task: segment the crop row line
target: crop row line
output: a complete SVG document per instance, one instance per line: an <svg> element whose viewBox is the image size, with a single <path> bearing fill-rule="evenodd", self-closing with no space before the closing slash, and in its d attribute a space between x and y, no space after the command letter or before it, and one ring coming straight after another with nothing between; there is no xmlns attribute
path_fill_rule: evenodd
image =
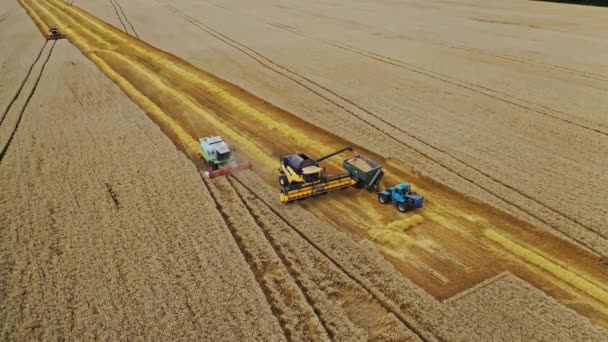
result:
<svg viewBox="0 0 608 342"><path fill-rule="evenodd" d="M568 116L572 116L571 114L511 95L496 89L453 77L448 75L417 66L399 59L389 57L373 52L362 50L342 42L328 40L317 38L282 24L268 24L306 38L317 40L349 52L368 58L433 79L474 92L481 95L548 117L589 130L608 137L608 132L561 117L547 112L548 111ZM608 125L580 118L580 120L586 121L593 125L608 129ZM547 111L540 110L531 106L542 108ZM369 114L368 110L358 107ZM341 98L348 102L349 100Z"/></svg>
<svg viewBox="0 0 608 342"><path fill-rule="evenodd" d="M385 56L377 53L361 50L342 42L322 39L310 35L289 26L278 23L273 23L267 22L266 24L306 38L316 40L350 52L401 68L459 87L464 88L468 90L523 109L592 131L603 135L608 136L608 132L556 115L546 112L548 111L567 116L572 116L571 114L524 99L517 97L495 89L456 78L407 63L401 60ZM593 75L593 78L602 81L608 81L608 78L598 78L603 76L591 74L565 67L528 62L524 59L509 56L507 57L490 53L486 51L477 49L444 44L439 41L428 41L428 42L450 48L459 49L511 60L536 66L542 66L577 75L583 77L591 77L588 75ZM578 119L600 127L608 129L608 125L581 118ZM534 106L539 108L529 107Z"/></svg>

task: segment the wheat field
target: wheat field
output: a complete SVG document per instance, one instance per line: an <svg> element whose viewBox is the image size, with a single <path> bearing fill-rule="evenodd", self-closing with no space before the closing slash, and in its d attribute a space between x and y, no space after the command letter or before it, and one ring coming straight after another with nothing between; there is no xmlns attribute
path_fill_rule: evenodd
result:
<svg viewBox="0 0 608 342"><path fill-rule="evenodd" d="M336 340L347 341L374 340L608 340L608 275L602 261L608 253L608 210L605 205L608 162L607 39L607 9L529 1L347 1L287 1L23 0L0 3L0 326L3 340ZM425 196L424 208L404 215L364 190L349 189L286 206L279 202L276 171L279 156L299 150L315 158L349 145L384 166L383 188L404 181ZM196 140L215 133L237 148L237 158L253 161L253 169L214 179L203 177ZM49 27L58 27L69 39L48 42L43 37ZM329 173L341 170L340 157L325 161Z"/></svg>

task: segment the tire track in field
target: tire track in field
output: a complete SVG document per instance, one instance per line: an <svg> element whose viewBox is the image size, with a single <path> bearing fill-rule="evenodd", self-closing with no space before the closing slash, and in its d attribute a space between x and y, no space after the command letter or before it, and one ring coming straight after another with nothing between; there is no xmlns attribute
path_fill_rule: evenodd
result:
<svg viewBox="0 0 608 342"><path fill-rule="evenodd" d="M310 39L318 40L342 49L370 58L377 59L368 54L390 61L380 61L389 64L399 63L404 65L396 65L396 66L452 85L457 86L520 108L570 124L593 131L608 137L608 125L592 121L582 118L577 119L607 129L602 130L583 124L528 106L533 105L548 111L561 114L567 117L574 115L523 99L511 95L497 90L439 73L415 66L408 63L371 52L360 50L341 42L321 39L313 37L295 29L285 25L266 22L268 25L291 32ZM539 63L528 59L494 54L483 50L465 47L459 47L440 41L422 41L450 48L466 50L471 52L484 54L500 58L505 58L519 62L531 65L545 67L549 66L560 71L566 70L572 72L576 72L578 76L592 75L598 77L605 77L598 75L592 74L570 68L555 65ZM221 6L212 3L212 5L237 14L253 17L253 16ZM486 91L492 92L507 97L507 100L496 95L486 93ZM604 78L595 78L604 81L608 81L608 77ZM350 22L350 20L346 20L340 19L340 21ZM458 84L457 81L469 85ZM472 89L470 86L482 89ZM447 80L441 78L447 78L455 81ZM413 70L409 68L416 68L419 70ZM427 75L428 72L435 75ZM411 37L407 40L414 40Z"/></svg>
<svg viewBox="0 0 608 342"><path fill-rule="evenodd" d="M56 44L56 41L54 41L42 65L41 69L31 90L25 102L18 115L17 120L5 145L0 152L0 164L1 164L8 150L17 131L27 108L35 92L44 72L46 66L51 56ZM29 77L34 66L38 62L43 51L47 44L46 40L44 45L36 59L30 68L23 83L14 98L9 105L6 110L3 116L2 121L3 121L14 102L19 96L22 90L25 83Z"/></svg>
<svg viewBox="0 0 608 342"><path fill-rule="evenodd" d="M340 271L368 293L372 297L388 312L394 315L398 320L421 340L426 341L436 340L436 337L425 331L420 330L413 321L412 319L403 314L400 308L386 298L378 291L365 285L363 281L344 267L322 248L298 228L294 225L269 203L243 182L236 177L230 175L226 177L235 189L233 181L235 181L244 188L287 226L309 244L313 248L317 251ZM252 208L242 198L242 194L240 194L241 199L256 221L257 220L252 212ZM277 245L273 244L273 248L278 249ZM269 233L265 232L265 235Z"/></svg>
<svg viewBox="0 0 608 342"><path fill-rule="evenodd" d="M527 58L505 55L501 55L484 50L471 47L464 45L460 45L438 40L421 40L421 41L449 48L473 52L479 54L507 60L529 65L535 66L558 71L585 78L588 78L605 82L608 82L608 77L603 75L588 72L571 68L537 61Z"/></svg>
<svg viewBox="0 0 608 342"><path fill-rule="evenodd" d="M115 12L117 17L121 24L124 30L127 34L129 34L128 30L118 10L116 4L115 6L114 0L109 0L110 3L114 9Z"/></svg>
<svg viewBox="0 0 608 342"><path fill-rule="evenodd" d="M231 222L224 210L224 209L215 195L210 189L210 185L204 176L199 172L200 177L202 182L207 189L212 199L217 210L220 214L232 237L248 265L256 281L264 296L267 303L271 309L273 315L277 321L281 329L286 340L291 342L291 337L290 333L285 326L275 305L272 299L272 295L270 290L264 282L263 275L258 272L257 268L253 261L251 255L243 244L241 239L236 229Z"/></svg>
<svg viewBox="0 0 608 342"><path fill-rule="evenodd" d="M467 89L474 92L526 110L577 126L581 128L590 130L608 137L608 131L604 131L536 109L524 104L525 103L567 116L574 116L570 114L508 94L495 89L490 88L443 74L410 64L400 60L388 57L375 53L361 50L338 41L325 40L313 37L288 26L280 24L267 23L268 25L279 28L310 39L318 40L344 50L383 62L416 73L456 86ZM608 125L591 121L583 118L579 118L580 120L608 129ZM507 97L507 99L485 92L488 91ZM470 88L475 87L482 89L482 90ZM459 84L458 82L463 83L468 85ZM216 31L215 32L221 35L222 34ZM228 39L233 40L228 37L224 36ZM223 8L222 6L217 6Z"/></svg>
<svg viewBox="0 0 608 342"><path fill-rule="evenodd" d="M391 129L401 133L418 142L438 153L454 160L499 185L510 190L528 200L536 204L563 219L605 240L608 240L608 234L599 231L555 209L541 201L498 179L477 167L454 156L447 151L424 140L387 121L387 120L326 87L306 77L301 75L286 67L280 65L252 49L216 31L192 17L185 14L170 4L164 4L168 9L215 38L238 50L266 68L296 83L344 111L374 129L378 131L397 144L403 145L416 152L457 177L483 190L508 205L517 209L553 229L563 232L562 228L530 210L524 205L519 204L487 186L481 184L471 177L464 175L455 168L439 160L430 154L420 150L404 140L397 138L389 132L368 120L305 83L306 81L356 108L384 124ZM603 254L590 244L576 237L566 234L573 240L598 254Z"/></svg>
<svg viewBox="0 0 608 342"><path fill-rule="evenodd" d="M0 16L0 23L1 23L5 20L9 18L16 10L14 9L12 9L6 12L1 15Z"/></svg>
<svg viewBox="0 0 608 342"><path fill-rule="evenodd" d="M430 40L404 36L403 38L410 41L417 41L452 49L467 51L479 54L507 60L533 66L558 71L572 75L601 81L608 82L608 76L602 75L567 67L557 65L538 61L528 58L504 55L494 53L481 49L475 48L460 44L460 45L445 41L430 39ZM362 23L351 19L332 17L319 13L292 8L291 11L299 12L323 19L323 18L334 21L341 22L369 29L374 29L383 31L390 34L395 33L400 34L400 32L388 31L385 28ZM240 13L247 16L252 16L241 12Z"/></svg>
<svg viewBox="0 0 608 342"><path fill-rule="evenodd" d="M134 36L140 39L139 35L138 34L125 12L118 0L109 0L110 3L114 9L115 13L123 28L125 33L130 34L132 33L128 30L127 25L131 28L131 32L132 31Z"/></svg>
<svg viewBox="0 0 608 342"><path fill-rule="evenodd" d="M239 202L246 208L250 216L258 227L276 255L280 262L294 282L304 297L307 305L311 308L319 322L325 331L330 340L335 340L335 337L329 328L327 322L322 317L321 312L306 290L296 273L290 265L290 263L280 249L276 245L274 241L263 227L263 223L259 221L258 217L254 215L250 208L242 196L233 185L229 178L227 178L228 184L236 194ZM234 230L235 239L242 242L242 238L235 228L232 226ZM208 189L210 187L209 182L201 173L203 171L198 171ZM285 329L288 340L291 340L291 335L289 331ZM222 213L223 217L226 214L225 221L228 220L227 213ZM243 245L244 254L247 253L247 248ZM214 201L219 205L219 200L214 197ZM256 268L256 265L251 264L252 269ZM281 316L277 312L276 316ZM279 319L280 323L283 320ZM271 296L269 292L269 299Z"/></svg>
<svg viewBox="0 0 608 342"><path fill-rule="evenodd" d="M135 36L139 39L141 39L140 38L136 30L126 14L122 6L118 0L112 0L115 2L123 16L126 21L131 28Z"/></svg>
<svg viewBox="0 0 608 342"><path fill-rule="evenodd" d="M608 131L602 130L586 125L540 110L530 107L531 105L542 108L549 111L572 117L577 116L524 99L514 96L498 90L447 75L417 66L398 59L389 57L376 53L359 49L350 45L337 41L320 39L281 24L277 24L267 23L270 25L310 39L317 40L349 52L357 54L402 69L445 83L468 90L487 97L557 120L585 129L590 130L601 135L608 136ZM608 125L592 121L582 118L578 118L579 120L608 129ZM506 98L503 98L494 94L498 94Z"/></svg>
<svg viewBox="0 0 608 342"><path fill-rule="evenodd" d="M36 65L40 58L48 42L46 39L35 59L30 66L26 75L17 91L7 106L0 120L0 126L1 126L5 118L10 110L12 106L19 96L31 74L35 65Z"/></svg>

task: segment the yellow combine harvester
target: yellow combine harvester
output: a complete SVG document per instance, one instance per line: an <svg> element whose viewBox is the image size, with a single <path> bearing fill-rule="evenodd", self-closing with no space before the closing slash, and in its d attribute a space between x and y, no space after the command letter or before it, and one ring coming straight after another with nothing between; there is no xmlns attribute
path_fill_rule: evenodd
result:
<svg viewBox="0 0 608 342"><path fill-rule="evenodd" d="M61 33L56 27L53 27L49 29L49 32L46 38L48 40L56 40L68 38L67 37L66 35Z"/></svg>
<svg viewBox="0 0 608 342"><path fill-rule="evenodd" d="M302 153L286 155L280 158L279 181L281 188L280 198L281 202L286 203L296 200L301 200L305 198L326 193L340 189L344 189L350 186L354 186L358 188L366 187L370 191L375 191L384 173L379 165L368 159L360 155L355 155L344 160L343 166L347 172L334 175L327 175L325 169L320 166L320 162L334 156L346 151L353 151L352 147L346 147L315 160Z"/></svg>
<svg viewBox="0 0 608 342"><path fill-rule="evenodd" d="M294 201L340 189L345 189L350 186L360 189L365 188L370 192L377 194L379 202L383 204L393 204L401 213L423 207L424 198L412 190L410 185L406 183L401 183L381 191L379 185L384 175L381 165L360 154L356 154L343 160L342 166L346 172L334 175L327 175L324 168L320 167L319 162L346 151L353 151L352 147L346 147L315 160L302 153L287 155L280 157L279 182L281 186L280 201L286 204Z"/></svg>

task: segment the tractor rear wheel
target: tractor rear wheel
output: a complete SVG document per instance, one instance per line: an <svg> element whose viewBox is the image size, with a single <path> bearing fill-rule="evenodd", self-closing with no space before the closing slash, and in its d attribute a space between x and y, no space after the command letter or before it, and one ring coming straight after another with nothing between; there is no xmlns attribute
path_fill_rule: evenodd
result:
<svg viewBox="0 0 608 342"><path fill-rule="evenodd" d="M378 195L378 199L380 203L385 204L389 203L390 199L388 195L381 193L379 194Z"/></svg>
<svg viewBox="0 0 608 342"><path fill-rule="evenodd" d="M409 211L410 207L409 206L406 202L401 202L397 204L397 207L400 212L405 212Z"/></svg>

